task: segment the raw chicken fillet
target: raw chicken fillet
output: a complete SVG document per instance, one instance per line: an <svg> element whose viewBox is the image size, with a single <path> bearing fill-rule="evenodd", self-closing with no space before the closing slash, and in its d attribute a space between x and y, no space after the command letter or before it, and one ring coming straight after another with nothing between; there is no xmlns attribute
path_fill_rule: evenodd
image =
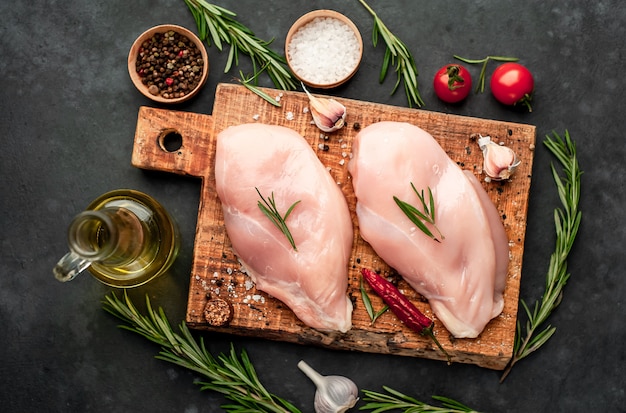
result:
<svg viewBox="0 0 626 413"><path fill-rule="evenodd" d="M351 328L352 305L347 295L348 277L348 263L352 249L353 235L352 221L345 197L306 140L293 130L283 127L255 123L230 127L217 136L215 176L217 192L222 204L226 229L235 253L258 288L285 303L303 323L315 329L345 332ZM266 200L273 195L279 213L282 217L293 203L299 201L285 222L295 241L296 251L287 238L258 207L260 199L257 189Z"/></svg>
<svg viewBox="0 0 626 413"><path fill-rule="evenodd" d="M434 313L456 338L475 338L481 333L489 321L501 313L504 303L503 297L509 260L508 239L496 208L472 173L463 171L448 156L430 134L412 124L396 122L380 122L363 129L356 137L352 147L353 156L348 166L357 200L356 209L361 236L389 266L393 268L418 292L427 298ZM395 196L423 211L422 204L411 187L411 183L428 198L428 187L432 190L435 203L435 222L444 237L439 243L433 240L415 226L393 200Z"/></svg>

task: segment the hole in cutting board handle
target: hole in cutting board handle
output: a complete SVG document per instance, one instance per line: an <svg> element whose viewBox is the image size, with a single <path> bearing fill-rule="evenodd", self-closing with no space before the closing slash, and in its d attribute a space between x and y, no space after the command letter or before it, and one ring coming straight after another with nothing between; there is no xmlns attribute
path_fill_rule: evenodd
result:
<svg viewBox="0 0 626 413"><path fill-rule="evenodd" d="M178 151L183 145L183 138L181 134L175 129L170 128L168 129L164 129L159 135L157 140L159 146L163 151L171 153Z"/></svg>

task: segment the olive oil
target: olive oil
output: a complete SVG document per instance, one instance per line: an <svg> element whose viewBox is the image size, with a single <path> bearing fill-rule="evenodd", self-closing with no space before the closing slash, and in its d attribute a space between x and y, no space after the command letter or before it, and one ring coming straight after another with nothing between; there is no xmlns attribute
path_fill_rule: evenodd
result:
<svg viewBox="0 0 626 413"><path fill-rule="evenodd" d="M179 249L179 236L175 223L165 209L153 198L141 192L132 190L117 190L105 194L96 199L82 212L76 216L70 225L68 233L68 243L71 251L60 260L54 270L56 278L62 281L69 281L85 269L89 270L93 276L105 284L123 288L139 286L164 273L174 261Z"/></svg>

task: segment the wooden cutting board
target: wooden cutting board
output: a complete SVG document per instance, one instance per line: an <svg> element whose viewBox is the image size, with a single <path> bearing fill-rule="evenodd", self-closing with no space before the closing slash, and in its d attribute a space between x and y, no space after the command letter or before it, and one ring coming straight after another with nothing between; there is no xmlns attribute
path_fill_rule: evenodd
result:
<svg viewBox="0 0 626 413"><path fill-rule="evenodd" d="M308 99L304 93L263 89L269 94L280 98L281 108L274 107L240 85L220 84L216 88L213 116L140 107L131 164L138 167L201 177L202 185L186 319L190 327L238 335L258 337L336 349L390 354L444 360L444 356L430 340L408 329L390 312L385 313L372 325L362 301L360 289L360 268L367 267L394 277L399 288L427 315L435 320L435 334L455 362L470 363L493 369L503 369L512 355L516 321L535 138L535 126L465 117L338 98L347 108L347 125L335 133L323 134L313 123L308 109ZM382 120L410 122L431 133L452 159L463 168L474 172L499 210L510 241L510 262L505 294L505 305L502 314L491 321L477 339L454 339L432 313L426 301L395 274L359 236L355 212L355 198L347 169L353 139L361 128ZM307 327L281 302L256 289L248 276L241 272L237 258L233 255L224 225L220 202L216 194L214 172L215 136L229 126L255 122L287 126L307 139L346 196L354 221L355 237L349 268L349 295L354 305L352 329L345 334L321 332ZM482 172L482 154L476 141L477 134L488 135L512 148L523 162L509 182L485 182ZM205 307L216 302L224 304L232 311L232 318L226 326L214 326L216 313L205 319ZM382 302L371 290L367 289L375 310L381 308ZM179 149L172 149L170 145L177 136L182 143Z"/></svg>

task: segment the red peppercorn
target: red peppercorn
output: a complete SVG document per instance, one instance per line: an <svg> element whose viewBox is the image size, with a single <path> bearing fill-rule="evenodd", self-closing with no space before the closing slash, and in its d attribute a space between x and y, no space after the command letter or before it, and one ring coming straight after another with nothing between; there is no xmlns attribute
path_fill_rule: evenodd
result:
<svg viewBox="0 0 626 413"><path fill-rule="evenodd" d="M169 86L171 86L174 82L174 80L170 77L169 77L165 79L165 83Z"/></svg>

